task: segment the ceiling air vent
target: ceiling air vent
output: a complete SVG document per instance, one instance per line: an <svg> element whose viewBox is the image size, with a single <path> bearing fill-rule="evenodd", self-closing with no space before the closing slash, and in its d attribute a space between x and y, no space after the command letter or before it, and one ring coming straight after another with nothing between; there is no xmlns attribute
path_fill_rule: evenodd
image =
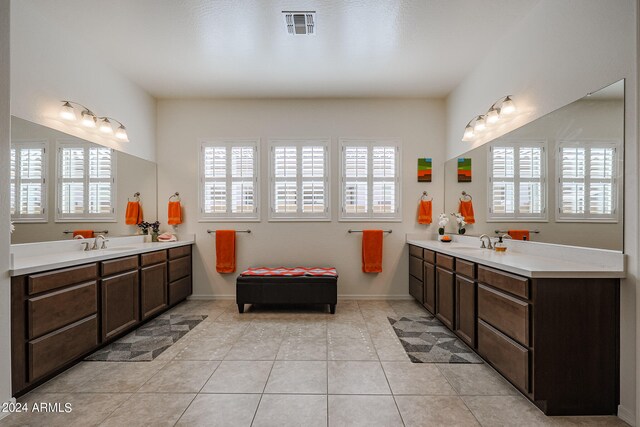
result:
<svg viewBox="0 0 640 427"><path fill-rule="evenodd" d="M315 27L315 11L283 11L288 35L315 35L316 30Z"/></svg>

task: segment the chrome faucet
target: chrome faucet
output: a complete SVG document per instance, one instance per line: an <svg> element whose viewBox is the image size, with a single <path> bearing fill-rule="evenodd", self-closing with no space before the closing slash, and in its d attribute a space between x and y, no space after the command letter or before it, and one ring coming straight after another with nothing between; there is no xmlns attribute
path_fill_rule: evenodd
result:
<svg viewBox="0 0 640 427"><path fill-rule="evenodd" d="M106 242L108 241L104 236L104 235L99 234L101 235L96 236L94 242L94 243L91 249L93 250L102 249L106 249ZM102 243L100 247L98 247L98 239L102 239Z"/></svg>
<svg viewBox="0 0 640 427"><path fill-rule="evenodd" d="M482 243L481 248L493 249L493 245L492 244L491 239L487 234L483 234L478 238L480 239ZM484 237L485 238L486 236L487 240L487 245L485 245Z"/></svg>
<svg viewBox="0 0 640 427"><path fill-rule="evenodd" d="M89 246L90 244L91 243L87 242L84 241L80 243L83 245L84 245L84 247L83 251L88 251L90 250Z"/></svg>

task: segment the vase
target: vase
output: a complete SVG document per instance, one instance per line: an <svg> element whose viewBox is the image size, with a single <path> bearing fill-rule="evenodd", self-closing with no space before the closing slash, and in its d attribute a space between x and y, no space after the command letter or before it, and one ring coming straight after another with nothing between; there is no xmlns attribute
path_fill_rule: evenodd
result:
<svg viewBox="0 0 640 427"><path fill-rule="evenodd" d="M459 228L458 233L461 235L465 234L466 230L465 228Z"/></svg>
<svg viewBox="0 0 640 427"><path fill-rule="evenodd" d="M438 229L439 236L440 234L441 236L444 235L445 230L444 227L442 227Z"/></svg>
<svg viewBox="0 0 640 427"><path fill-rule="evenodd" d="M158 232L152 232L151 234L151 238L152 242L158 242Z"/></svg>

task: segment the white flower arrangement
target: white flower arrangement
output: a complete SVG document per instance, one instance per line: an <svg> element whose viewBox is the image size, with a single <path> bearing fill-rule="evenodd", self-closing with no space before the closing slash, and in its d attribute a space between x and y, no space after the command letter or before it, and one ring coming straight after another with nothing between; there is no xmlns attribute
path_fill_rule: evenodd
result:
<svg viewBox="0 0 640 427"><path fill-rule="evenodd" d="M445 229L449 221L449 217L445 213L441 213L438 218L438 225L439 227L438 232L440 236L444 235Z"/></svg>
<svg viewBox="0 0 640 427"><path fill-rule="evenodd" d="M464 220L464 216L459 213L452 213L451 215L453 216L456 221L458 225L458 233L460 234L464 234L465 232L465 225L467 225L466 221Z"/></svg>

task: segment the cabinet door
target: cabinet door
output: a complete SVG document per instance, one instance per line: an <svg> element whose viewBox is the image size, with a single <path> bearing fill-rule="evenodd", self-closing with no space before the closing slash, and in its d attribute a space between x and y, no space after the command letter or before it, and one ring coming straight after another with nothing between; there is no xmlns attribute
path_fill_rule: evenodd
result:
<svg viewBox="0 0 640 427"><path fill-rule="evenodd" d="M444 269L440 267L436 267L436 316L444 325L453 330L454 328L454 315L455 291L454 274L450 271Z"/></svg>
<svg viewBox="0 0 640 427"><path fill-rule="evenodd" d="M426 309L433 314L437 313L436 312L436 276L435 265L425 262L423 266L424 272L423 276L424 294L424 302L423 304Z"/></svg>
<svg viewBox="0 0 640 427"><path fill-rule="evenodd" d="M139 320L139 278L138 271L133 271L127 273L103 279L101 283L102 305L102 340L107 340L121 332L137 324Z"/></svg>
<svg viewBox="0 0 640 427"><path fill-rule="evenodd" d="M167 262L148 267L141 268L141 281L140 279L142 320L143 320L162 310L168 306L167 289Z"/></svg>
<svg viewBox="0 0 640 427"><path fill-rule="evenodd" d="M476 340L476 286L475 282L458 275L457 274L455 279L456 285L456 328L455 330L463 341L473 348L475 348Z"/></svg>

